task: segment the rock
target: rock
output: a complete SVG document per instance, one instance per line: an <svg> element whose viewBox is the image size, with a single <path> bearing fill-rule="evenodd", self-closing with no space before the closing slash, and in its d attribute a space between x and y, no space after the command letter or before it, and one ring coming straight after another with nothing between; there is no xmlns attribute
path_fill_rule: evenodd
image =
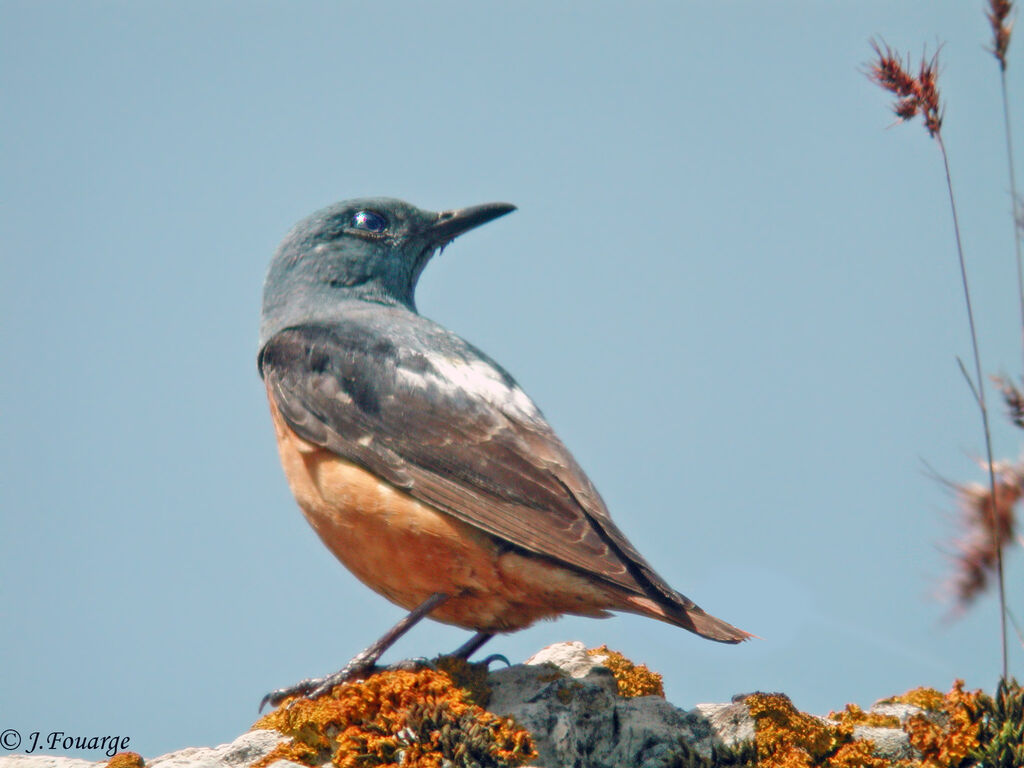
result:
<svg viewBox="0 0 1024 768"><path fill-rule="evenodd" d="M746 705L741 703L717 704L711 703L697 704L692 713L705 719L712 732L719 742L730 747L739 745L740 743L753 740L755 736L755 724Z"/></svg>
<svg viewBox="0 0 1024 768"><path fill-rule="evenodd" d="M512 717L531 733L538 753L533 768L663 768L665 764L691 765L710 758L715 750L739 747L754 740L755 724L744 696L729 703L704 703L686 712L658 696L621 697L615 676L601 661L607 657L590 654L581 642L555 644L538 652L525 663L490 672L487 682L493 690L487 708L495 714ZM254 729L228 744L213 748L189 748L146 760L144 768L249 768L269 754L285 738L275 731ZM854 725L854 740L871 740L876 755L894 762L919 757L902 728ZM107 760L94 762L48 755L0 756L0 768L106 768ZM868 713L896 718L903 724L913 715L923 715L936 722L948 719L943 713L908 704L888 702L875 704ZM265 768L307 768L291 761L278 760ZM836 724L823 718L812 718L825 724ZM777 698L789 708L788 700L781 696Z"/></svg>
<svg viewBox="0 0 1024 768"><path fill-rule="evenodd" d="M602 657L590 655L582 642L576 641L571 641L551 645L539 651L525 661L525 665L539 665L547 663L552 664L573 678L583 678L596 669L608 671L601 663Z"/></svg>
<svg viewBox="0 0 1024 768"><path fill-rule="evenodd" d="M69 758L54 756L32 755L24 755L16 754L0 758L0 768L93 768L106 762L97 763L82 759Z"/></svg>
<svg viewBox="0 0 1024 768"><path fill-rule="evenodd" d="M283 738L278 732L266 730L255 730L244 734L231 743L212 748L194 748L181 750L146 761L147 768L245 768L268 754Z"/></svg>
<svg viewBox="0 0 1024 768"><path fill-rule="evenodd" d="M916 705L898 702L881 702L871 706L869 713L896 718L904 725L910 717L920 715L941 725L947 719L943 713L925 709Z"/></svg>
<svg viewBox="0 0 1024 768"><path fill-rule="evenodd" d="M623 698L618 695L614 675L588 654L582 643L563 643L544 649L524 664L492 672L489 681L493 690L488 709L497 714L511 716L532 734L540 757L532 764L541 768L558 768L562 766L585 766L589 768L656 767L679 750L682 739L702 755L709 756L716 737L709 720L698 713L687 713L657 696Z"/></svg>
<svg viewBox="0 0 1024 768"><path fill-rule="evenodd" d="M919 759L920 755L912 748L908 735L902 729L882 727L862 726L856 726L853 731L854 740L868 740L874 743L874 755L894 761L914 759Z"/></svg>
<svg viewBox="0 0 1024 768"><path fill-rule="evenodd" d="M241 735L231 743L212 748L206 747L190 747L153 758L145 760L146 768L245 768L268 754L284 737L274 731L256 730ZM106 765L108 760L92 762L80 759L65 758L47 755L13 755L0 758L0 768L95 768ZM286 761L278 761L272 765L281 768L306 768Z"/></svg>

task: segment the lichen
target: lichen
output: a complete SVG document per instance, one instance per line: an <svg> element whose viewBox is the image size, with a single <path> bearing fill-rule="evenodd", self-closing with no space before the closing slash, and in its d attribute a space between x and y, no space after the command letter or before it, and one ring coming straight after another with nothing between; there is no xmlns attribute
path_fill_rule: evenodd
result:
<svg viewBox="0 0 1024 768"><path fill-rule="evenodd" d="M582 685L575 681L568 681L566 685L561 685L555 690L555 695L563 705L568 706L575 697L577 692L582 689Z"/></svg>
<svg viewBox="0 0 1024 768"><path fill-rule="evenodd" d="M921 714L910 716L904 726L912 745L923 755L918 765L922 768L958 768L979 745L979 711L978 700L981 692L964 692L962 680L957 680L951 690L945 696L939 695L938 705L927 708L943 715L938 723Z"/></svg>
<svg viewBox="0 0 1024 768"><path fill-rule="evenodd" d="M142 756L139 753L128 751L116 753L108 762L106 768L144 768L145 762Z"/></svg>
<svg viewBox="0 0 1024 768"><path fill-rule="evenodd" d="M759 768L814 768L818 766L830 768L887 768L888 762L872 755L873 744L869 741L852 741L852 724L840 722L833 724L798 711L789 698L781 694L756 693L746 698L745 702L754 721Z"/></svg>
<svg viewBox="0 0 1024 768"><path fill-rule="evenodd" d="M849 702L843 711L829 713L828 719L852 726L862 726L896 728L901 728L899 717L868 712L864 712L858 705Z"/></svg>
<svg viewBox="0 0 1024 768"><path fill-rule="evenodd" d="M485 708L489 703L492 693L492 689L488 681L489 669L487 663L472 663L457 656L440 656L434 660L435 667L449 676L455 685L467 693L472 703Z"/></svg>
<svg viewBox="0 0 1024 768"><path fill-rule="evenodd" d="M381 768L400 765L422 768L461 767L502 768L522 765L536 757L530 736L510 719L491 714L472 702L470 694L455 685L446 673L427 669L416 672L384 671L363 680L335 687L331 693L314 700L299 698L286 700L279 708L262 718L252 727L273 729L291 737L252 767L263 768L282 758L314 767L329 761L339 768Z"/></svg>
<svg viewBox="0 0 1024 768"><path fill-rule="evenodd" d="M313 767L331 764L337 768L501 768L524 765L537 757L529 734L507 719L482 709L490 695L485 666L441 657L436 667L417 672L387 671L337 688L317 700L293 698L252 726L274 729L290 737L252 767L265 768L280 758ZM1002 681L995 698L965 690L959 679L946 695L931 688L919 688L881 702L911 704L923 711L909 716L901 726L897 717L866 712L853 703L826 719L799 712L785 695L756 693L743 698L755 725L755 740L730 748L718 747L706 758L681 741L668 760L665 768L754 768L1001 768L1024 767L1024 690L1014 681ZM613 672L621 696L663 695L660 676L605 647L587 651ZM856 726L903 728L918 756L894 762L876 755L872 741L852 737ZM144 768L143 759L134 753L119 753L105 768ZM567 705L580 683L571 680L555 693Z"/></svg>
<svg viewBox="0 0 1024 768"><path fill-rule="evenodd" d="M855 740L842 745L824 764L830 768L887 768L891 765L890 761L874 755L874 744L869 740Z"/></svg>
<svg viewBox="0 0 1024 768"><path fill-rule="evenodd" d="M945 698L942 693L933 688L923 687L919 687L906 692L901 695L888 698L880 701L881 704L896 703L908 704L925 710L936 711L941 711Z"/></svg>
<svg viewBox="0 0 1024 768"><path fill-rule="evenodd" d="M754 718L759 768L915 768L962 768L979 748L980 692L965 692L959 679L947 695L930 688L919 688L881 702L910 704L925 710L926 714L912 714L902 726L921 758L894 763L874 755L872 741L852 739L853 726L900 727L897 718L863 712L857 705L849 704L843 711L830 713L831 724L797 711L787 697L777 694L754 694L746 699L750 714ZM1004 768L1001 764L993 763L993 767ZM1024 695L1021 706L1024 712Z"/></svg>
<svg viewBox="0 0 1024 768"><path fill-rule="evenodd" d="M645 665L638 665L633 663L622 654L604 645L598 648L587 650L588 655L604 657L599 660L601 664L611 670L616 680L618 694L625 698L655 695L664 698L664 689L661 675L652 671Z"/></svg>
<svg viewBox="0 0 1024 768"><path fill-rule="evenodd" d="M556 681L567 677L566 673L559 668L555 667L551 672L537 676L537 681L541 683L547 683Z"/></svg>

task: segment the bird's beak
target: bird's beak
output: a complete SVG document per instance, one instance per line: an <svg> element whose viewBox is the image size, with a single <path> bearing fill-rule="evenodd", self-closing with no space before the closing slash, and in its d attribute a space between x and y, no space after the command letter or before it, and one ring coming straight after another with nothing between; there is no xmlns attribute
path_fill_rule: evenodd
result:
<svg viewBox="0 0 1024 768"><path fill-rule="evenodd" d="M445 245L459 235L499 217L516 210L516 206L505 203L488 203L439 213L436 222L426 230L437 245Z"/></svg>

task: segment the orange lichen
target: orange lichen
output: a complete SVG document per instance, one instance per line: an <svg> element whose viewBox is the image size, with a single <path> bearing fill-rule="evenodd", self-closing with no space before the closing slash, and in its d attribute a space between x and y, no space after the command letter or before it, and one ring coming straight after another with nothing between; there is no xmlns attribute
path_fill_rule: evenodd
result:
<svg viewBox="0 0 1024 768"><path fill-rule="evenodd" d="M963 682L958 680L947 694L928 688L918 688L880 703L907 703L924 710L925 714L912 714L902 726L920 757L896 762L874 755L874 743L866 739L853 739L854 726L901 728L897 717L864 712L856 704L848 704L843 711L830 713L829 718L834 724L797 711L788 698L780 694L752 694L744 699L755 725L755 738L758 768L960 768L978 748L983 694L963 691Z"/></svg>
<svg viewBox="0 0 1024 768"><path fill-rule="evenodd" d="M283 760L304 765L316 765L320 751L307 744L293 739L277 745L267 756L255 763L253 768L261 768L279 760Z"/></svg>
<svg viewBox="0 0 1024 768"><path fill-rule="evenodd" d="M842 745L824 764L830 768L888 768L892 764L887 760L873 755L873 743L868 740L857 740Z"/></svg>
<svg viewBox="0 0 1024 768"><path fill-rule="evenodd" d="M618 695L627 698L655 695L664 698L664 689L661 675L652 671L645 665L636 665L619 652L611 650L605 645L587 651L588 655L604 657L599 660L601 664L611 670L616 680Z"/></svg>
<svg viewBox="0 0 1024 768"><path fill-rule="evenodd" d="M833 711L829 713L828 718L847 725L858 726L900 728L900 722L897 717L865 712L856 704L848 703L844 710L837 712Z"/></svg>
<svg viewBox="0 0 1024 768"><path fill-rule="evenodd" d="M845 766L849 763L832 763L831 758L838 756L841 747L852 741L852 726L842 723L832 725L818 718L799 712L788 697L780 694L757 693L750 696L745 700L751 716L755 721L755 735L759 768L811 768L815 766ZM867 768L884 768L884 761L876 763L862 763ZM841 759L847 760L845 752Z"/></svg>
<svg viewBox="0 0 1024 768"><path fill-rule="evenodd" d="M145 762L142 756L139 753L128 751L116 753L107 764L106 768L144 768Z"/></svg>
<svg viewBox="0 0 1024 768"><path fill-rule="evenodd" d="M934 688L924 687L919 687L906 692L904 694L880 700L881 704L894 703L900 703L907 704L931 711L941 711L945 700L943 694Z"/></svg>
<svg viewBox="0 0 1024 768"><path fill-rule="evenodd" d="M956 768L979 744L978 702L981 691L964 692L962 680L957 680L949 693L942 697L938 706L927 708L942 713L941 722L936 722L922 715L912 715L903 726L912 744L922 755L921 768Z"/></svg>
<svg viewBox="0 0 1024 768"><path fill-rule="evenodd" d="M339 768L383 767L400 765L435 768L447 765L520 766L536 757L531 738L509 718L499 717L472 703L468 694L456 686L447 674L427 669L417 672L385 671L363 680L335 687L331 693L312 701L302 698L290 699L257 722L252 728L274 729L290 737L252 768L263 768L281 757L313 767L329 761Z"/></svg>

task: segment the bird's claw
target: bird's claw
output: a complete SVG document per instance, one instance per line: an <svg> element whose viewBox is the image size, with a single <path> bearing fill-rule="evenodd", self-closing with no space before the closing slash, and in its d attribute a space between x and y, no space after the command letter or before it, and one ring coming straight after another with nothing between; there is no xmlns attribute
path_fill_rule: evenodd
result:
<svg viewBox="0 0 1024 768"><path fill-rule="evenodd" d="M490 654L478 663L485 665L488 670L491 664L497 661L501 661L508 667L512 666L510 662L504 654Z"/></svg>
<svg viewBox="0 0 1024 768"><path fill-rule="evenodd" d="M276 708L289 698L302 698L313 700L327 694L335 687L364 677L376 670L376 666L372 664L356 664L350 663L340 670L322 678L308 678L294 685L272 691L263 697L259 706L259 712L268 704Z"/></svg>
<svg viewBox="0 0 1024 768"><path fill-rule="evenodd" d="M331 692L334 687L350 682L357 676L349 670L345 669L325 677L318 681L319 684L305 695L308 700L314 700ZM368 669L363 671L369 671Z"/></svg>
<svg viewBox="0 0 1024 768"><path fill-rule="evenodd" d="M309 678L305 679L294 685L288 687L277 689L266 694L261 700L258 711L262 712L267 703L273 708L278 707L282 702L289 698L299 696L305 696L310 691L316 688L322 679Z"/></svg>

